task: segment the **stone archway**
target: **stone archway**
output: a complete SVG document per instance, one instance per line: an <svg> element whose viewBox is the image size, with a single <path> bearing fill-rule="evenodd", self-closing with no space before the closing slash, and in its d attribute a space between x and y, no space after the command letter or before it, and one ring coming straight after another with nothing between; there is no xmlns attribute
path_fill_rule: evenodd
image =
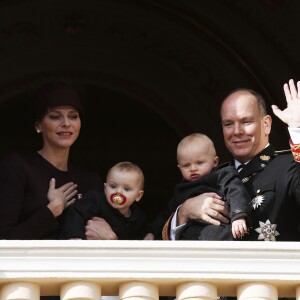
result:
<svg viewBox="0 0 300 300"><path fill-rule="evenodd" d="M161 202L167 201L179 176L175 163L176 144L181 137L192 131L203 131L213 138L222 161L228 160L229 156L224 146L219 123L218 107L225 93L239 87L251 87L264 95L269 107L273 102L283 106L282 82L297 74L299 44L285 33L285 25L296 37L297 31L297 15L298 1L272 1L250 2L214 0L210 1L118 0L81 0L9 1L1 0L0 9L0 104L3 115L1 126L2 154L20 147L29 148L37 143L31 128L30 120L24 115L31 91L43 81L53 78L61 78L70 80L80 87L86 97L92 121L97 119L97 124L90 124L75 149L74 157L86 165L97 166L93 162L101 158L98 151L105 148L110 158L99 162L105 170L115 159L137 158L149 173L149 205L147 209L153 214L161 208ZM287 135L282 124L275 119L272 140L279 149L287 147ZM121 113L113 110L120 106L131 119L125 132ZM106 126L106 141L101 141L103 129L114 117L120 126ZM106 110L103 123L98 117ZM293 45L293 49L287 49L286 45ZM109 98L110 102L101 100Z"/></svg>
<svg viewBox="0 0 300 300"><path fill-rule="evenodd" d="M35 88L42 82L48 81L52 78L59 78L74 83L78 88L82 96L85 113L81 134L79 139L72 148L71 159L78 164L97 171L105 181L106 171L115 163L123 160L136 162L143 170L145 174L145 194L140 204L148 213L149 218L153 218L167 202L173 190L174 183L179 181L180 177L176 165L176 146L181 135L171 125L171 120L176 117L176 113L167 109L162 101L155 104L156 97L151 106L149 100L152 96L150 91L148 92L137 87L132 89L131 93L123 91L121 81L115 88L96 84L97 80L83 80L84 76L80 76L80 85L77 77L78 73L67 72L52 74L46 73L33 76L28 80L20 79L20 84L15 83L14 96L8 97L0 105L0 110L5 117L0 120L0 135L5 142L0 151L1 158L8 153L16 151L30 151L37 150L40 145L40 141L34 129L31 113L32 109L32 95ZM166 109L169 113L164 119L163 114ZM96 73L92 78L97 78ZM16 92L19 86L19 93Z"/></svg>

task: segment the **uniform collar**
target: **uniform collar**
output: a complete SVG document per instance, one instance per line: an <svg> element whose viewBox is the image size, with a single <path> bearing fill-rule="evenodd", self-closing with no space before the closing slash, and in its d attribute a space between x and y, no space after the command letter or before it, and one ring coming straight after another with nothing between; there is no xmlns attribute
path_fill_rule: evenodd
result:
<svg viewBox="0 0 300 300"><path fill-rule="evenodd" d="M265 148L251 160L246 163L247 166L243 168L240 172L240 177L245 177L257 172L261 171L263 169L267 166L274 156L275 150L272 145L269 144L269 145ZM235 160L232 165L236 165Z"/></svg>

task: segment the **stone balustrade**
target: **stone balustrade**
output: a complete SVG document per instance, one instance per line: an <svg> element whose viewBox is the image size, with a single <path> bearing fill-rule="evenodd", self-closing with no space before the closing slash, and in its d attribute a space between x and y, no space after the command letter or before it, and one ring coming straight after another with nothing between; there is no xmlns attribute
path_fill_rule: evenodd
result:
<svg viewBox="0 0 300 300"><path fill-rule="evenodd" d="M173 241L81 241L77 240L63 241L14 241L0 240L0 300L37 300L41 296L53 295L60 296L62 300L84 299L89 300L99 299L103 296L118 296L122 299L131 300L143 299L155 300L162 296L171 296L178 300L215 299L219 296L237 296L240 300L265 299L278 299L278 297L291 297L300 299L300 243L292 242L237 242Z"/></svg>

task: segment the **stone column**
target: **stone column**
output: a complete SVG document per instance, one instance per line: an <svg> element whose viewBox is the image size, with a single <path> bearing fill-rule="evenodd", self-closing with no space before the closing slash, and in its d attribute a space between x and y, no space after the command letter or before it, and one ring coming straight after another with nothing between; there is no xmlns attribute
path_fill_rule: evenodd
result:
<svg viewBox="0 0 300 300"><path fill-rule="evenodd" d="M299 285L296 289L296 300L300 300L300 287Z"/></svg>
<svg viewBox="0 0 300 300"><path fill-rule="evenodd" d="M61 286L60 297L61 295L61 300L85 299L88 300L99 300L101 296L101 286L93 282L77 281L75 282L70 282L65 284Z"/></svg>
<svg viewBox="0 0 300 300"><path fill-rule="evenodd" d="M40 288L38 284L26 282L13 282L15 283L11 283L5 284L1 287L0 298L2 300L39 300L40 298Z"/></svg>
<svg viewBox="0 0 300 300"><path fill-rule="evenodd" d="M190 282L182 284L181 284L177 286L176 291L176 299L179 300L192 300L190 299L196 300L194 299L216 300L217 298L217 288L213 285L208 283L198 282Z"/></svg>
<svg viewBox="0 0 300 300"><path fill-rule="evenodd" d="M278 295L277 288L270 284L266 283L246 283L248 284L243 284L238 287L237 290L237 294L238 300L255 300L259 299L266 300L278 300Z"/></svg>
<svg viewBox="0 0 300 300"><path fill-rule="evenodd" d="M128 282L121 285L119 289L119 294L120 300L139 300L143 299L152 300L158 300L159 298L159 293L158 288L155 284L144 282L135 281L133 282Z"/></svg>

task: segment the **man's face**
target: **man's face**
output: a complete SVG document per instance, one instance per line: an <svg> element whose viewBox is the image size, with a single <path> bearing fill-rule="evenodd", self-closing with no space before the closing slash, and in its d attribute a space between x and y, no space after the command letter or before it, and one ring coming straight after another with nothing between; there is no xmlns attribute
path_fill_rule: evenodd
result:
<svg viewBox="0 0 300 300"><path fill-rule="evenodd" d="M241 162L246 162L251 159L257 154L265 148L269 141L269 136L271 128L271 119L270 115L264 116L261 115L258 104L253 95L246 91L237 91L228 96L224 101L221 108L221 115L224 139L226 146L233 156L236 159Z"/></svg>

